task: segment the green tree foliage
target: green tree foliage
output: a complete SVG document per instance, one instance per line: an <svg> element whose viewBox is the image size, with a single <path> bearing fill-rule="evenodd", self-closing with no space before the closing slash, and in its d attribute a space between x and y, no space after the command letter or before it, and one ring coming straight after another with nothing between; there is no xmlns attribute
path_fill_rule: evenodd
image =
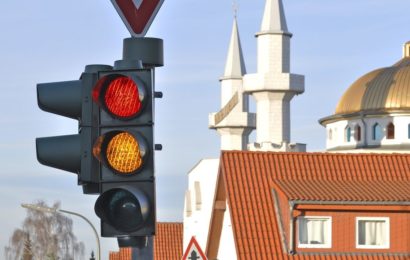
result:
<svg viewBox="0 0 410 260"><path fill-rule="evenodd" d="M85 249L83 243L78 241L72 230L73 225L71 219L61 214L57 213L53 214L35 210L27 210L27 215L21 227L15 230L10 238L9 245L5 247L5 258L8 260L58 260L71 260L84 259L84 253ZM44 201L38 201L36 205L48 207ZM60 203L56 202L51 206L54 208L60 208Z"/></svg>

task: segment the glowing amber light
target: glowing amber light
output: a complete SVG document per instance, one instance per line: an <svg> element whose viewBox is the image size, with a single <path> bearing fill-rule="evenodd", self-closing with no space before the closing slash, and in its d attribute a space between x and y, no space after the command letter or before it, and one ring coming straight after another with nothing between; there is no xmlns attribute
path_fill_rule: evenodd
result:
<svg viewBox="0 0 410 260"><path fill-rule="evenodd" d="M142 159L141 155L140 148L137 141L131 134L124 132L116 135L109 141L106 151L106 156L107 160L111 167L120 173L125 174L131 173L135 171L142 166Z"/></svg>

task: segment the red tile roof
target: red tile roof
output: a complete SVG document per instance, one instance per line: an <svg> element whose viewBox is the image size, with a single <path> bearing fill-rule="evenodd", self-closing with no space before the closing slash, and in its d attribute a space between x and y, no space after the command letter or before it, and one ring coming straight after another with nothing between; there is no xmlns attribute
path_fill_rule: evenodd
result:
<svg viewBox="0 0 410 260"><path fill-rule="evenodd" d="M299 200L306 201L310 200L317 201L370 202L392 202L396 203L401 202L410 202L410 182L406 182L394 180L385 181L369 180L342 180L338 181L332 180L272 180L278 190L282 191L289 200Z"/></svg>
<svg viewBox="0 0 410 260"><path fill-rule="evenodd" d="M109 252L109 259L112 260L131 260L132 258L132 248L120 248L120 251L118 252Z"/></svg>
<svg viewBox="0 0 410 260"><path fill-rule="evenodd" d="M157 225L156 235L154 238L154 259L159 260L180 260L182 256L183 252L183 223L174 223L158 222ZM109 260L132 260L132 248L120 248L120 252L109 252Z"/></svg>
<svg viewBox="0 0 410 260"><path fill-rule="evenodd" d="M365 199L369 201L402 201L408 199L409 194L404 194L404 190L409 187L410 177L410 155L389 154L339 154L317 153L280 153L227 151L222 153L216 198L218 203L226 195L227 203L229 207L238 259L275 259L304 260L331 260L335 259L352 260L385 260L389 259L402 260L409 259L409 255L402 255L390 256L373 254L363 255L333 255L319 254L292 255L283 251L280 233L275 212L272 190L276 183L290 198L324 200L336 200L340 199L353 200ZM213 232L213 228L220 229L221 223L219 212L215 208L211 225L210 236L218 236L218 231ZM376 189L385 191L378 195L372 194L369 188L369 184L376 184ZM210 237L207 248L207 255L214 248ZM351 190L352 194L342 191L338 183ZM400 194L393 194L396 190Z"/></svg>
<svg viewBox="0 0 410 260"><path fill-rule="evenodd" d="M157 223L157 232L156 236L154 240L154 259L161 260L180 260L182 256L183 252L183 223Z"/></svg>

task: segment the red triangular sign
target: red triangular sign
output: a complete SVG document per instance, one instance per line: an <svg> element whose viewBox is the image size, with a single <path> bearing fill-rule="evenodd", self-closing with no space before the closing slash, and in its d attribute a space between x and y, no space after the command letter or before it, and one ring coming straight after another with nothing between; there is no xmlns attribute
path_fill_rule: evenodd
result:
<svg viewBox="0 0 410 260"><path fill-rule="evenodd" d="M157 13L164 1L165 0L111 0L116 10L120 16L132 36L137 37L143 37L146 33L155 17Z"/></svg>
<svg viewBox="0 0 410 260"><path fill-rule="evenodd" d="M194 236L193 236L190 241L184 254L182 258L182 260L206 260L208 259L203 252L199 245Z"/></svg>

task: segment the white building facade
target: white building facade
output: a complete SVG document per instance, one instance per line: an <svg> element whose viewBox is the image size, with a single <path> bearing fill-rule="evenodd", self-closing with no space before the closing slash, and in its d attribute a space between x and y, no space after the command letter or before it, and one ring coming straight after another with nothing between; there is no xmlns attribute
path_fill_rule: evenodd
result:
<svg viewBox="0 0 410 260"><path fill-rule="evenodd" d="M215 190L217 176L219 164L219 159L203 159L188 173L188 188L185 193L184 216L183 215L184 225L183 249L186 249L193 235L204 252L206 246L208 233L208 227L211 217L214 190Z"/></svg>

